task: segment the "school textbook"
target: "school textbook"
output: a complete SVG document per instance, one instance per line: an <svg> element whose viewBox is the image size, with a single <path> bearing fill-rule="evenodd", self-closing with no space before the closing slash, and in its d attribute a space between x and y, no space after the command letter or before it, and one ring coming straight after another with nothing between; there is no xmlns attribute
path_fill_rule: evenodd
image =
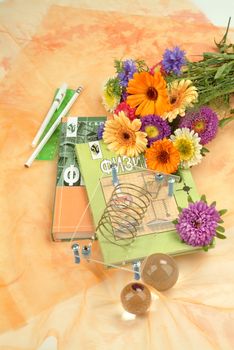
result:
<svg viewBox="0 0 234 350"><path fill-rule="evenodd" d="M69 117L63 118L59 144L59 151L54 204L52 230L51 231L52 240L57 241L64 241L80 239L88 239L94 235L95 231L95 227L93 223L90 207L88 205L88 199L81 171L75 155L75 144L97 140L97 133L99 125L105 122L106 118L105 116L95 117Z"/></svg>
<svg viewBox="0 0 234 350"><path fill-rule="evenodd" d="M167 181L161 187L155 180L155 174L146 170L143 158L140 157L130 158L126 156L118 156L109 150L102 140L76 145L76 152L82 174L85 182L94 221L96 229L103 216L104 212L108 205L110 208L110 215L105 215L104 220L103 231L98 230L96 231L105 264L119 264L136 260L141 259L154 253L164 253L174 255L178 255L193 252L201 249L187 245L181 241L175 229L173 221L178 215L179 211L178 207L187 207L189 194L193 200L198 200L199 198L190 170L183 170L180 174L180 181L175 183L174 194L171 198L168 195ZM114 188L112 176L112 164L116 164L119 183L127 184L130 188L128 197L133 197L129 199L129 203L135 199L135 204L142 202L138 209L144 205L144 199L140 192L138 198L134 197L136 192L132 192L131 187L135 185L138 192L140 187L145 189L152 195L152 199L141 224L137 229L137 235L131 244L127 245L123 245L123 235L129 240L129 235L126 228L131 226L131 221L128 227L118 215L118 209L115 213L114 208L116 203L116 199L110 204ZM118 224L122 229L122 241L118 231ZM123 192L128 193L125 187ZM131 220L134 220L132 213Z"/></svg>

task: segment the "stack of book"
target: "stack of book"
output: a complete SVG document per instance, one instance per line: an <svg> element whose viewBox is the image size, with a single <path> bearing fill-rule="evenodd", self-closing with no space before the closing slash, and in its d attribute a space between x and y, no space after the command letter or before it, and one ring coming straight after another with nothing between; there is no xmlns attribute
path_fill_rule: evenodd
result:
<svg viewBox="0 0 234 350"><path fill-rule="evenodd" d="M124 156L118 156L109 150L102 140L97 140L97 132L99 125L105 121L106 117L71 117L63 121L60 142L52 233L53 241L88 239L96 237L99 241L104 263L108 265L136 261L154 253L164 253L172 255L178 255L200 250L200 248L190 246L182 242L176 232L173 221L178 215L178 208L188 207L188 195L195 201L199 198L192 176L189 170L180 171L180 180L175 182L173 195L168 196L168 190L167 175L162 183L157 182L154 173L145 169L145 163L141 157L131 158ZM113 165L115 165L119 188L113 183ZM126 202L130 205L132 211L125 212L121 209L126 208ZM133 212L137 215L144 211L140 221L134 217ZM117 199L123 201L117 205L113 195L117 192ZM134 235L132 228L135 224L136 233Z"/></svg>

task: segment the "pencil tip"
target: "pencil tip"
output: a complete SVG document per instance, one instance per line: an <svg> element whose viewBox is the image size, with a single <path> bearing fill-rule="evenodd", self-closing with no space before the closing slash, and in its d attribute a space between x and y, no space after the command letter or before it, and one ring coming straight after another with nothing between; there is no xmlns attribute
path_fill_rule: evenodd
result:
<svg viewBox="0 0 234 350"><path fill-rule="evenodd" d="M83 90L83 86L79 86L76 90L77 93L79 93Z"/></svg>

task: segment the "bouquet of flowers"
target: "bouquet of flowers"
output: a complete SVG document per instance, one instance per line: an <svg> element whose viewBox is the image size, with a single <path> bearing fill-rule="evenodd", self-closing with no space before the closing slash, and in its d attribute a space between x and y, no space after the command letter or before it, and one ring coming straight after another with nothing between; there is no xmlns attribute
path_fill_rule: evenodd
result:
<svg viewBox="0 0 234 350"><path fill-rule="evenodd" d="M229 108L228 115L224 118L218 117L217 102L228 107L231 95L234 91L234 44L226 44L229 23L226 32L221 41L216 44L218 52L203 53L202 61L192 62L188 60L184 51L178 47L166 49L161 60L150 68L143 60L135 59L115 60L116 75L108 79L104 86L103 93L103 103L108 112L113 113L113 118L108 120L99 131L99 139L103 138L109 149L120 155L126 155L132 157L143 153L148 168L155 171L170 174L176 173L180 169L187 169L201 162L208 150L205 146L217 135L218 127L222 127L233 119L233 109ZM220 217L225 211L217 211L213 202L209 207L203 195L200 202L190 203L189 208L184 209L176 222L176 227L182 239L189 244L203 246L206 250L212 243L214 236L225 238L221 233L225 229L218 224L222 221Z"/></svg>

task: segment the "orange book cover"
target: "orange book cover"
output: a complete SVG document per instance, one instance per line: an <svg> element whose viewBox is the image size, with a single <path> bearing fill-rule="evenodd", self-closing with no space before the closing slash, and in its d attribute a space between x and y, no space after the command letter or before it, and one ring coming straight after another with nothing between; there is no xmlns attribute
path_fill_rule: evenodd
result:
<svg viewBox="0 0 234 350"><path fill-rule="evenodd" d="M54 241L62 241L82 239L88 239L95 235L95 227L93 223L92 214L88 203L88 199L85 186L75 152L75 144L80 143L84 143L97 140L97 132L100 124L105 123L106 117L73 117L63 118L60 137L56 184L53 217L53 221L51 234Z"/></svg>

